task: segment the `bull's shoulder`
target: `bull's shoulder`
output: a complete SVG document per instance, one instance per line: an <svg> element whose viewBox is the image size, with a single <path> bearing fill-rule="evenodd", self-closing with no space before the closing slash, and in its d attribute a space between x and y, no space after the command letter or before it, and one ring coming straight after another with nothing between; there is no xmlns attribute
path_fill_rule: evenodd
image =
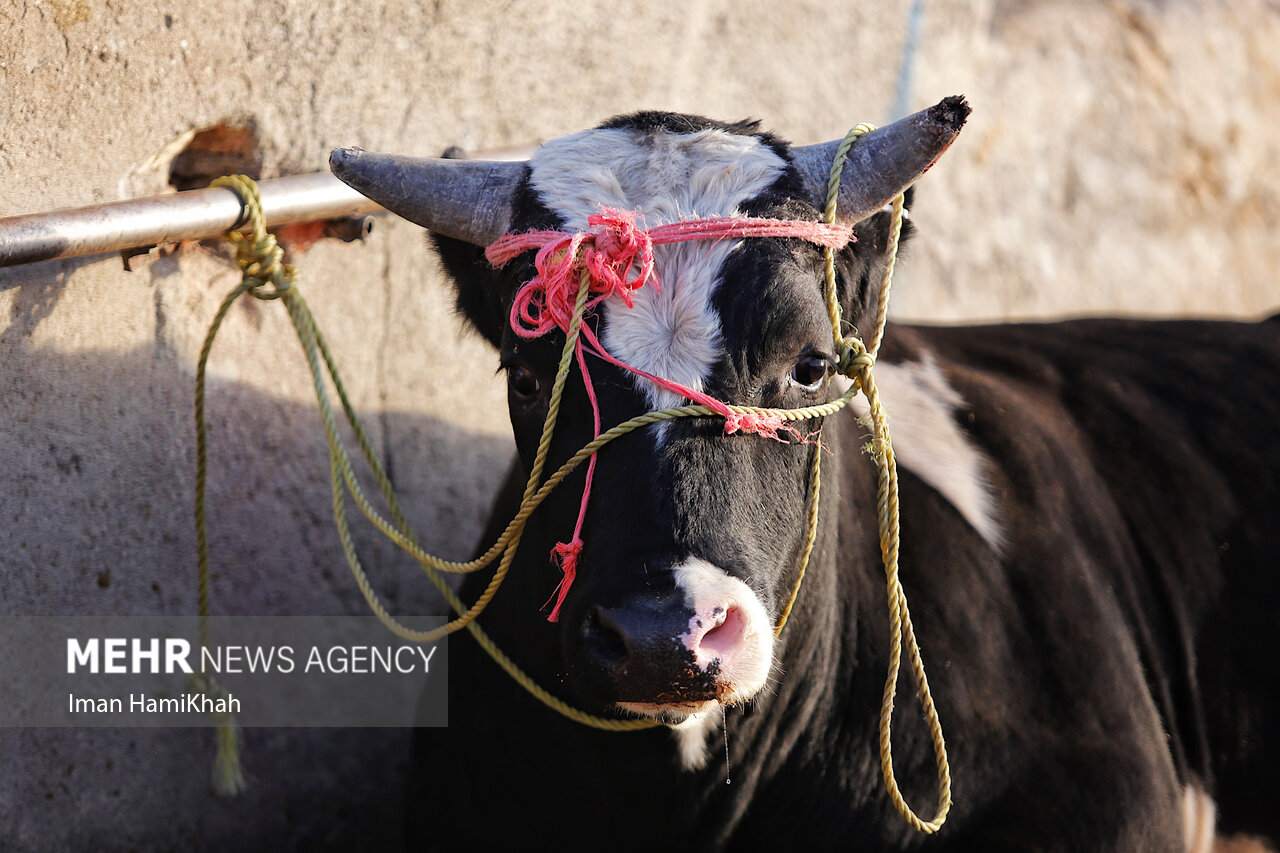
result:
<svg viewBox="0 0 1280 853"><path fill-rule="evenodd" d="M1240 739L1219 709L1264 707L1264 691L1248 685L1280 685L1276 664L1256 652L1253 639L1272 630L1280 589L1273 560L1280 547L1280 451L1280 317L1260 322L1096 320L958 328L894 329L898 346L885 357L906 361L933 358L959 400L954 421L988 462L991 494L1007 542L1001 577L1018 596L1020 616L1036 610L1030 631L1047 619L1084 625L1103 602L1110 608L1108 641L1133 644L1171 740L1176 764L1202 774L1210 771L1211 754L1233 755ZM1077 630L1062 638L1064 661L1081 650ZM1057 649L1055 636L1044 634L1042 649ZM1211 770L1220 780L1231 772L1226 764Z"/></svg>
<svg viewBox="0 0 1280 853"><path fill-rule="evenodd" d="M1280 416L1280 317L1261 322L1099 320L945 328L916 327L902 330L898 359L934 358L959 400L957 422L1007 476L1005 498L1027 501L1043 497L1033 491L1045 477L1068 484L1083 476L1111 493L1134 523L1184 524L1221 531L1243 518L1276 508L1280 499L1280 457L1274 449Z"/></svg>

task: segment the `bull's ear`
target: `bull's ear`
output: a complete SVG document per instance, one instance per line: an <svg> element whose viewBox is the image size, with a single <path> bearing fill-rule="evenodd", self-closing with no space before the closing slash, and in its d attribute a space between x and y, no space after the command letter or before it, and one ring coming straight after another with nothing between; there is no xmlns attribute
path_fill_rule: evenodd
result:
<svg viewBox="0 0 1280 853"><path fill-rule="evenodd" d="M855 235L862 251L875 258L877 262L887 262L892 219L891 203L855 227ZM916 230L910 218L910 211L914 204L915 186L907 189L904 194L904 212L899 241L899 251Z"/></svg>
<svg viewBox="0 0 1280 853"><path fill-rule="evenodd" d="M892 219L891 210L887 207L854 225L854 240L843 253L841 302L846 318L857 328L862 331L873 313L879 297L878 292L885 268L890 259L890 242ZM900 261L908 242L917 230L909 217L914 199L914 187L905 190L904 216L899 237L898 252Z"/></svg>
<svg viewBox="0 0 1280 853"><path fill-rule="evenodd" d="M512 287L502 272L494 270L485 258L483 249L468 242L429 232L428 239L434 246L445 270L453 281L458 311L469 325L496 348L500 349L504 327L507 321L506 300L502 297Z"/></svg>

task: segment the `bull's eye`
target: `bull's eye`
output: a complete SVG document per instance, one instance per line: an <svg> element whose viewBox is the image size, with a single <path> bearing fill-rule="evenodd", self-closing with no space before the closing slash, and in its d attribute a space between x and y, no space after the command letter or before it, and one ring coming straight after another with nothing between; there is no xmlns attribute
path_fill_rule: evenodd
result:
<svg viewBox="0 0 1280 853"><path fill-rule="evenodd" d="M806 391L813 391L818 389L829 375L830 361L824 357L816 355L808 355L801 358L794 366L790 376L790 382Z"/></svg>
<svg viewBox="0 0 1280 853"><path fill-rule="evenodd" d="M508 367L508 381L509 387L514 394L523 400L529 400L537 396L541 389L541 383L535 372L527 367L519 364Z"/></svg>

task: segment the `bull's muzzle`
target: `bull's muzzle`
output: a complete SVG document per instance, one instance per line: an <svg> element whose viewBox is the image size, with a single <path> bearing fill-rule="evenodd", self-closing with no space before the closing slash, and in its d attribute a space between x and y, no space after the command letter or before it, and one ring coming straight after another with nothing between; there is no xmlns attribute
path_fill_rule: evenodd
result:
<svg viewBox="0 0 1280 853"><path fill-rule="evenodd" d="M581 684L605 703L674 723L715 703L734 705L752 698L766 683L772 656L773 632L765 609L749 587L704 560L694 558L673 569L675 588L656 593L651 590L617 605L591 607L582 621L577 670Z"/></svg>
<svg viewBox="0 0 1280 853"><path fill-rule="evenodd" d="M716 699L716 675L720 669L718 660L705 668L700 668L695 655L682 640L693 614L680 595L674 594L663 598L650 598L618 607L594 608L583 622L583 642L588 664L596 666L612 688L612 700L618 703L657 705L705 703Z"/></svg>

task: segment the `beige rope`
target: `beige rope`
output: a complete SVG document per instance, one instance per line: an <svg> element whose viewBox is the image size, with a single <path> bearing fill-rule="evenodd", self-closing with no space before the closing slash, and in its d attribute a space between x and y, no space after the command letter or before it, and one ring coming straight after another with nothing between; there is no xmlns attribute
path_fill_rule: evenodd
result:
<svg viewBox="0 0 1280 853"><path fill-rule="evenodd" d="M951 781L949 763L940 722L930 691L907 602L898 577L899 537L898 479L887 416L882 407L871 371L887 324L887 307L901 231L904 196L900 194L892 202L887 262L877 292L877 305L870 349L854 335L844 336L836 283L833 249L825 249L825 294L841 371L855 381L867 398L873 434L870 447L878 468L878 514L880 547L885 570L890 629L890 658L879 723L879 745L882 773L891 801L899 813L917 830L931 835L943 825L951 806ZM891 725L904 636L920 703L926 719L935 756L939 788L938 808L933 819L926 822L913 811L902 796L893 771ZM839 147L833 163L823 219L833 223L841 174L848 149L858 137L875 129L873 125L861 124L850 131Z"/></svg>
<svg viewBox="0 0 1280 853"><path fill-rule="evenodd" d="M518 512L490 548L478 558L464 562L448 561L427 553L417 543L389 481L351 405L330 352L304 300L293 286L295 272L281 261L282 252L266 229L255 183L244 176L230 176L214 183L234 189L244 201L253 238L231 232L244 280L221 304L205 339L197 371L196 415L198 448L196 518L199 564L201 644L208 646L209 580L205 506L207 436L204 423L205 369L214 338L231 305L246 292L259 299L283 299L297 333L311 374L329 449L334 516L345 555L361 593L379 620L396 635L415 642L429 642L465 627L492 658L529 693L568 718L595 728L619 731L654 727L655 721L600 718L571 707L539 686L495 645L475 621L506 578L530 514L579 465L610 442L642 426L678 418L713 416L717 412L697 404L652 411L609 429L583 447L541 483L591 280L584 271L535 458ZM777 417L789 421L823 418L844 408L860 388L869 400L879 478L878 512L890 615L890 664L880 722L881 765L891 800L905 819L922 832L936 832L950 808L950 778L943 738L897 571L898 509L896 470L887 423L871 373L885 327L888 297L901 227L903 197L893 201L888 261L880 285L872 346L869 351L856 336L845 336L836 288L834 249L825 249L825 296L841 372L855 380L855 385L831 403L795 409L728 406L734 413ZM346 493L376 528L416 559L459 617L437 628L416 631L400 623L383 607L360 563L345 516ZM940 802L937 816L930 822L920 820L904 801L893 776L890 725L903 637L939 764ZM329 376L365 460L374 474L394 519L387 521L364 496L342 442L324 378ZM775 634L783 630L795 604L816 539L820 502L821 442L813 450L802 557L792 592L775 625ZM497 558L500 563L483 594L468 608L438 573L467 573L485 568ZM850 131L835 154L823 219L833 223L842 167L851 144L874 127L863 124ZM219 762L226 790L236 791L243 783L238 764L234 734L229 724L220 727Z"/></svg>

